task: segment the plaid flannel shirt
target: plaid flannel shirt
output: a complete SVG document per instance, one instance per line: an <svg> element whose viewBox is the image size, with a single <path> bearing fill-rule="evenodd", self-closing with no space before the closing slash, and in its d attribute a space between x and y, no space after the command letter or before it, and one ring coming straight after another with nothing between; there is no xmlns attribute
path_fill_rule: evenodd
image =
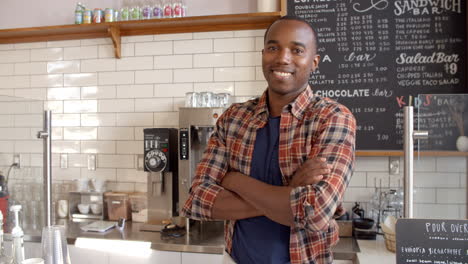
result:
<svg viewBox="0 0 468 264"><path fill-rule="evenodd" d="M322 179L318 184L298 187L293 189L290 194L290 204L294 217L294 224L291 228L289 251L292 264L307 263L332 263L333 257L330 248L338 242L338 226L333 218L344 213L341 203L346 187L350 180L354 164L355 138L355 120L351 112L345 107L332 100L314 95L310 86L292 102L285 106L281 115L279 146L279 162L283 184L287 186L295 172L309 157L324 157L332 166L330 174ZM267 91L261 97L241 104L234 104L221 115L217 122L215 131L210 139L206 150L197 168L192 184L190 195L182 211L183 216L198 220L212 220L212 210L217 194L223 189L219 184L227 171L237 171L250 176L252 157L257 130L265 126L269 115L267 104ZM235 221L225 221L225 244L227 252L231 252Z"/></svg>

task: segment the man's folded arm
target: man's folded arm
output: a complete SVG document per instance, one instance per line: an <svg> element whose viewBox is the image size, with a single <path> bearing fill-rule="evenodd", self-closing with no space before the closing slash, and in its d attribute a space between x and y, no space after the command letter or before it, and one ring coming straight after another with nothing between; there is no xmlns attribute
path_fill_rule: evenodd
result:
<svg viewBox="0 0 468 264"><path fill-rule="evenodd" d="M311 152L311 156L326 158L328 163L331 164L331 172L321 181L317 185L302 186L293 189L290 195L291 207L294 217L294 223L297 228L304 228L313 231L323 231L327 229L335 213L341 204L344 193L352 174L354 163L355 139L355 129L356 125L354 117L346 108L342 107L341 109L333 111L326 118L319 135L318 140Z"/></svg>
<svg viewBox="0 0 468 264"><path fill-rule="evenodd" d="M197 220L231 220L240 219L262 215L259 211L237 195L223 188L220 184L229 167L228 152L225 139L226 132L225 128L226 126L225 121L230 112L230 108L221 115L216 124L216 128L208 143L207 147L200 162L197 167L190 191L189 198L185 201L185 205L182 210L181 214L186 217Z"/></svg>
<svg viewBox="0 0 468 264"><path fill-rule="evenodd" d="M324 122L322 134L317 143L313 147L310 158L319 157L326 158L328 163L331 164L330 169L316 184L307 184L300 186L275 186L267 184L246 175L235 172L229 172L223 180L222 186L237 194L272 220L284 225L301 228L306 228L313 231L321 231L325 230L338 207L351 176L354 160L355 119L351 114L338 113L331 116Z"/></svg>

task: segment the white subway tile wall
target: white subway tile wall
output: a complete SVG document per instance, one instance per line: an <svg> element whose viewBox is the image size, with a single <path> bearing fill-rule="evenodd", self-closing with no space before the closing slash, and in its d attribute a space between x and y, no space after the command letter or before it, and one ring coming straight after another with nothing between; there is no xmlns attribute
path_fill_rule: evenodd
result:
<svg viewBox="0 0 468 264"><path fill-rule="evenodd" d="M37 100L45 100L47 92L45 88L35 88L31 89L15 89L14 92L14 96L17 97L30 99Z"/></svg>
<svg viewBox="0 0 468 264"><path fill-rule="evenodd" d="M0 56L2 59L2 63L8 63L25 62L29 62L31 58L29 50L10 50L8 51L2 51L0 52Z"/></svg>
<svg viewBox="0 0 468 264"><path fill-rule="evenodd" d="M187 54L206 53L212 53L213 51L213 40L209 39L205 39L201 40L186 40L174 41L174 54Z"/></svg>
<svg viewBox="0 0 468 264"><path fill-rule="evenodd" d="M261 95L266 87L261 65L261 54L264 30L247 30L122 37L122 59L115 59L112 42L109 38L0 45L0 94L19 97L15 98L0 95L0 170L5 172L13 161L13 154L21 154L21 162L34 169L24 167L13 174L12 183L25 178L39 177L42 172L42 141L36 138L36 132L42 129L42 110L53 110L53 176L60 193L57 197L65 197L66 192L73 189L72 179L84 178L108 180L107 190L120 191L146 191L146 173L137 170L137 155L143 153L143 129L150 127L178 127L178 108L184 105L184 93L205 91L232 93L234 103ZM422 157L415 160L415 185L416 217L428 217L461 218L466 217L466 157ZM349 209L355 202L361 202L367 208L376 188L397 188L402 186L403 158L400 159L400 175L389 175L389 157L357 157L354 174L344 197L345 206ZM97 170L87 170L88 155L96 155ZM60 169L60 154L68 154L68 169Z"/></svg>
<svg viewBox="0 0 468 264"><path fill-rule="evenodd" d="M48 64L44 62L34 62L28 63L30 62L26 63L18 63L14 64L14 74L17 75L21 75L40 74L47 74L48 72ZM55 62L51 62L49 63L53 63ZM6 74L9 75L11 74Z"/></svg>
<svg viewBox="0 0 468 264"><path fill-rule="evenodd" d="M66 40L64 41L50 41L46 43L48 48L63 47L71 47L80 46L81 41L79 40Z"/></svg>
<svg viewBox="0 0 468 264"><path fill-rule="evenodd" d="M14 74L15 66L14 64L0 64L0 76L11 75L13 75Z"/></svg>
<svg viewBox="0 0 468 264"><path fill-rule="evenodd" d="M44 49L31 49L30 52L30 61L59 61L64 59L64 52L63 48L48 48ZM74 59L72 58L66 58L67 60L70 59ZM79 46L77 49L79 54ZM29 53L29 49L27 52Z"/></svg>
<svg viewBox="0 0 468 264"><path fill-rule="evenodd" d="M0 78L0 89L5 89L24 88L30 88L31 78L30 76L3 76L1 77Z"/></svg>
<svg viewBox="0 0 468 264"><path fill-rule="evenodd" d="M51 62L47 63L47 73L51 74L62 73L79 73L80 71L80 61L58 61L56 62Z"/></svg>
<svg viewBox="0 0 468 264"><path fill-rule="evenodd" d="M81 87L81 99L112 99L116 97L116 88L113 84L108 86L93 86Z"/></svg>
<svg viewBox="0 0 468 264"><path fill-rule="evenodd" d="M32 49L43 48L47 47L46 43L42 42L35 42L33 43L20 43L14 44L14 48L18 50L23 49Z"/></svg>
<svg viewBox="0 0 468 264"><path fill-rule="evenodd" d="M194 67L197 68L212 67L210 68L223 67L230 67L234 66L234 58L233 53L215 53L211 54L198 54L194 55Z"/></svg>
<svg viewBox="0 0 468 264"><path fill-rule="evenodd" d="M82 60L81 63L81 72L91 73L95 72L114 71L116 70L116 60L114 59L93 59L89 60Z"/></svg>

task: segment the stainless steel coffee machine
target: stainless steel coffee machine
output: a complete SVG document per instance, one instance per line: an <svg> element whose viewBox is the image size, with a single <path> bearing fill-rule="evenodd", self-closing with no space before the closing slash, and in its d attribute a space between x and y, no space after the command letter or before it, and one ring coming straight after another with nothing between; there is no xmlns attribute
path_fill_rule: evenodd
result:
<svg viewBox="0 0 468 264"><path fill-rule="evenodd" d="M213 108L180 108L179 111L179 213L187 200L193 177L195 173L196 167L201 158L210 137L214 130L217 118L222 114L224 108Z"/></svg>
<svg viewBox="0 0 468 264"><path fill-rule="evenodd" d="M147 180L148 202L148 219L147 224L143 225L142 230L153 231L159 231L163 229L165 224L171 221L173 217L179 215L177 210L178 204L178 154L177 129L171 128L149 128L144 130L144 170L148 172Z"/></svg>

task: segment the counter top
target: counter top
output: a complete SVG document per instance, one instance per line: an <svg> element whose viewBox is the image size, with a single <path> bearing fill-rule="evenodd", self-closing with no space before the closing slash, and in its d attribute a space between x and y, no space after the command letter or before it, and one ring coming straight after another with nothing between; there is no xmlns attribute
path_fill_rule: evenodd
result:
<svg viewBox="0 0 468 264"><path fill-rule="evenodd" d="M396 263L396 254L388 250L387 250L383 236L378 235L376 240L357 240L358 246L359 244L360 251L357 255L358 263L361 264L372 264L376 263L383 264L392 264Z"/></svg>
<svg viewBox="0 0 468 264"><path fill-rule="evenodd" d="M57 224L66 226L67 230L67 243L74 244L77 237L108 239L119 240L142 241L151 242L151 248L155 250L202 253L217 254L222 254L224 250L224 227L223 222L199 222L191 228L190 236L174 237L170 237L163 235L159 232L140 231L141 223L127 222L124 230L121 231L115 228L103 233L81 231L80 227L90 222L76 222L60 220ZM333 250L336 259L347 259L351 260L356 258L356 253L359 252L359 247L354 238L342 237ZM41 230L25 229L25 241L32 242L41 242ZM10 234L5 234L5 239L11 240Z"/></svg>
<svg viewBox="0 0 468 264"><path fill-rule="evenodd" d="M222 254L224 249L223 222L199 222L191 228L189 236L173 237L164 235L159 232L141 231L140 228L143 224L129 221L125 224L125 228L121 231L116 228L111 229L106 232L87 232L80 229L80 227L88 224L91 222L77 222L60 220L56 224L66 226L67 232L67 240L68 244L74 244L77 237L117 240L142 241L151 242L151 248L155 250L171 251L188 252L203 253ZM41 242L41 231L33 229L24 229L24 240L30 242ZM5 238L10 240L9 234L5 234Z"/></svg>

